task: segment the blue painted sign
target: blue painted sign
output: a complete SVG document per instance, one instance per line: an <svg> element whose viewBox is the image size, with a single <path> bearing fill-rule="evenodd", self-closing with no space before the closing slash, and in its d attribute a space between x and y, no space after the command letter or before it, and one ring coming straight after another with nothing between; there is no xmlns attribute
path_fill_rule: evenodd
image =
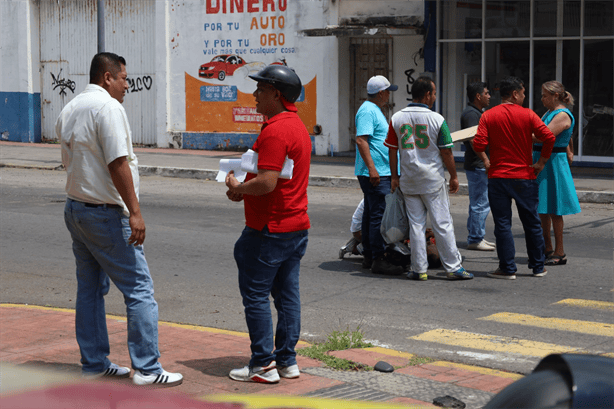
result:
<svg viewBox="0 0 614 409"><path fill-rule="evenodd" d="M237 101L237 86L200 86L200 97L201 101L229 102Z"/></svg>

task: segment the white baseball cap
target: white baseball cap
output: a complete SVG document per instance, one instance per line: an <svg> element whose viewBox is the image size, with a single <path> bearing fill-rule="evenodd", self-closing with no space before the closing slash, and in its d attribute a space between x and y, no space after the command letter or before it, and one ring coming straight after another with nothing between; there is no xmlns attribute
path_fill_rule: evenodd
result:
<svg viewBox="0 0 614 409"><path fill-rule="evenodd" d="M377 75L370 78L367 85L367 93L371 95L376 94L379 92L384 90L395 91L398 89L398 85L391 85L387 78L381 75Z"/></svg>

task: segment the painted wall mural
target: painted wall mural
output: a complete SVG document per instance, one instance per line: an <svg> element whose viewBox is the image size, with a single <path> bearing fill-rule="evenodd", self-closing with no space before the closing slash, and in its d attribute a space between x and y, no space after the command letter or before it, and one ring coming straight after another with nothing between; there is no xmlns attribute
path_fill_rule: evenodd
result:
<svg viewBox="0 0 614 409"><path fill-rule="evenodd" d="M299 0L205 0L196 14L198 18L193 15L185 21L190 22L190 67L185 64L186 132L201 133L241 134L246 133L257 134L264 119L255 109L255 101L252 94L257 83L248 77L270 64L284 64L295 70L301 79L304 89L296 103L298 113L310 132L316 124L317 90L315 70L311 70L305 60L313 50L301 49L301 38L295 36L296 29L293 23L300 12ZM186 37L182 35L184 43Z"/></svg>

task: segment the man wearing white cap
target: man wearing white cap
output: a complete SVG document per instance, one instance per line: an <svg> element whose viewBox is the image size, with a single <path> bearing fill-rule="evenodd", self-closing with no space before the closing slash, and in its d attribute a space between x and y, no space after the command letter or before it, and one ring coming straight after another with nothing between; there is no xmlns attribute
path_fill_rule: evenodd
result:
<svg viewBox="0 0 614 409"><path fill-rule="evenodd" d="M364 210L362 224L363 256L364 254L363 268L371 268L373 273L380 274L394 275L403 273L403 269L388 262L384 257L385 248L386 244L380 233L381 220L386 206L385 201L385 196L390 193L391 179L388 150L383 144L388 131L388 121L382 112L381 108L388 103L390 92L398 89L398 85L392 85L384 76L378 75L369 79L367 86L368 97L358 110L355 119L357 137L356 142L358 152L356 156L355 172L364 195Z"/></svg>

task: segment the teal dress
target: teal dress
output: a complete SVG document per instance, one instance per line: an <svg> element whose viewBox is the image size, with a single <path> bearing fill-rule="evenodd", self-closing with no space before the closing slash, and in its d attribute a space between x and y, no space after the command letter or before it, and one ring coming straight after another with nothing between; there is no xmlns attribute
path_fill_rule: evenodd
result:
<svg viewBox="0 0 614 409"><path fill-rule="evenodd" d="M561 152L553 152L542 171L538 175L537 180L539 187L539 196L538 213L541 214L560 215L560 216L580 213L581 209L579 203L567 158L566 151ZM549 111L541 118L547 126L557 114L564 111L571 119L571 127L557 135L554 147L563 148L567 147L571 138L575 122L573 115L568 109L557 109L559 110ZM534 163L538 161L541 153L536 151L533 155Z"/></svg>

